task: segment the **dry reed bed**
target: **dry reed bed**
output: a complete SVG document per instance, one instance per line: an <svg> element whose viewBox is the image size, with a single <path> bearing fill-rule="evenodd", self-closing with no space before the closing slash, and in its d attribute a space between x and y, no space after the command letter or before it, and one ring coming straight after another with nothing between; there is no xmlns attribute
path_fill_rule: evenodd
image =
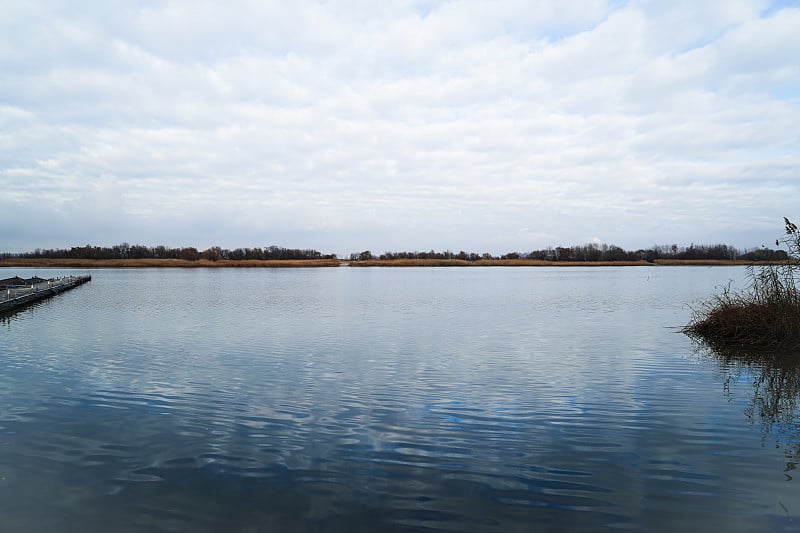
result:
<svg viewBox="0 0 800 533"><path fill-rule="evenodd" d="M201 260L192 261L177 259L110 259L104 260L82 259L44 259L40 258L30 259L13 258L0 260L0 267L51 267L74 268L179 268L296 268L319 267L337 267L341 264L339 260L333 259L285 260L221 260L217 261Z"/></svg>
<svg viewBox="0 0 800 533"><path fill-rule="evenodd" d="M732 260L700 259L701 260L679 259L656 259L654 263L664 266L763 266L777 264L776 262L764 261Z"/></svg>
<svg viewBox="0 0 800 533"><path fill-rule="evenodd" d="M522 259L505 259L469 261L454 259L402 259L384 260L376 259L374 260L356 261L348 262L349 266L362 267L454 267L487 266L572 267L643 266L725 266L758 265L769 264L765 262L758 262L735 260L689 260L667 259L648 262L643 260L637 261L557 261Z"/></svg>
<svg viewBox="0 0 800 533"><path fill-rule="evenodd" d="M713 347L741 346L770 347L789 349L800 348L800 302L781 301L769 302L758 302L747 296L737 295L729 298L721 298L710 304L704 304L691 323L684 328L684 332L695 338L705 341Z"/></svg>
<svg viewBox="0 0 800 533"><path fill-rule="evenodd" d="M534 267L551 266L651 266L654 264L645 261L545 261L537 259L480 259L476 261L466 261L462 259L373 259L365 261L353 261L348 264L355 267L463 267L486 266L530 266Z"/></svg>
<svg viewBox="0 0 800 533"><path fill-rule="evenodd" d="M694 311L691 321L681 331L718 349L725 346L760 347L791 349L800 348L800 290L796 281L800 273L800 230L788 220L784 218L786 235L782 241L789 249L789 260L781 263L749 268L748 277L750 282L747 288L740 292L734 292L728 287L700 304Z"/></svg>
<svg viewBox="0 0 800 533"><path fill-rule="evenodd" d="M712 260L679 260L659 259L654 263L643 261L555 261L520 259L502 259L469 261L454 259L401 259L389 260L341 261L337 259L302 260L225 260L211 261L202 259L193 261L176 259L59 259L37 258L0 258L0 267L51 267L74 268L258 268L338 267L342 265L358 267L454 267L489 266L564 267L653 266L724 266L747 265L765 265L770 263L762 262Z"/></svg>
<svg viewBox="0 0 800 533"><path fill-rule="evenodd" d="M593 262L570 261L566 262L540 260L514 259L481 260L471 261L452 259L396 259L392 260L370 260L349 262L349 266L360 267L449 267L514 266L544 267L553 266L565 267L578 266L653 266L653 264L645 261Z"/></svg>

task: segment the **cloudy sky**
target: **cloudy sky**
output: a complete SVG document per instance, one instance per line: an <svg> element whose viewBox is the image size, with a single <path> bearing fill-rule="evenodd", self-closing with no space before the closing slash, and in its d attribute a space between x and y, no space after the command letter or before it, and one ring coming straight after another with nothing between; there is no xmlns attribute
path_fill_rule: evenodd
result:
<svg viewBox="0 0 800 533"><path fill-rule="evenodd" d="M123 242L204 247L268 246L307 247L342 255L357 251L444 249L499 253L600 241L630 249L656 244L725 243L747 248L771 243L782 231L782 216L800 217L800 3L750 0L654 1L343 1L0 1L0 252Z"/></svg>

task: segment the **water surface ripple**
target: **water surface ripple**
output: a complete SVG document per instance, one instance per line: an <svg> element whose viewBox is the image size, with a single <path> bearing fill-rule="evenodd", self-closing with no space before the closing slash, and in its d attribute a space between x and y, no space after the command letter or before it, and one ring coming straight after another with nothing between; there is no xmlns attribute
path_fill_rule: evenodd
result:
<svg viewBox="0 0 800 533"><path fill-rule="evenodd" d="M689 340L672 330L689 320L688 304L727 281L742 282L742 268L549 268L229 270L105 270L92 272L92 283L0 320L0 512L9 531L498 531L630 529L672 531L684 527L734 531L793 530L800 519L800 490L790 471L800 443L795 402L783 403L782 417L760 418L751 393L760 367L725 363L697 352Z"/></svg>

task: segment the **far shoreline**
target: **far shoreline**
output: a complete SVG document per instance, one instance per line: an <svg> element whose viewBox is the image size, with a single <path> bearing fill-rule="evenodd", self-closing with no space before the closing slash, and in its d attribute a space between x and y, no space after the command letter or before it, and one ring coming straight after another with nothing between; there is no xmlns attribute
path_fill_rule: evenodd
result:
<svg viewBox="0 0 800 533"><path fill-rule="evenodd" d="M479 266L488 267L492 266L509 267L616 267L629 266L644 267L667 266L741 266L770 264L770 262L764 261L730 260L695 260L673 259L657 259L652 262L644 260L626 261L556 261L525 259L491 259L471 261L452 259L395 259L388 260L341 261L347 266L360 267L472 267Z"/></svg>
<svg viewBox="0 0 800 533"><path fill-rule="evenodd" d="M331 259L285 260L223 260L213 261L204 259L194 260L172 259L91 259L23 258L2 258L0 262L0 268L13 267L58 268L218 268L296 268L337 267L341 264L341 260Z"/></svg>
<svg viewBox="0 0 800 533"><path fill-rule="evenodd" d="M404 259L351 261L334 259L282 260L222 260L214 261L203 259L198 260L166 259L64 259L39 258L1 258L0 268L24 267L41 268L230 268L280 268L363 267L621 267L626 266L646 267L669 266L734 266L767 265L776 263L767 261L659 259L649 262L644 260L634 261L554 261L523 259L483 259L472 261L453 259Z"/></svg>

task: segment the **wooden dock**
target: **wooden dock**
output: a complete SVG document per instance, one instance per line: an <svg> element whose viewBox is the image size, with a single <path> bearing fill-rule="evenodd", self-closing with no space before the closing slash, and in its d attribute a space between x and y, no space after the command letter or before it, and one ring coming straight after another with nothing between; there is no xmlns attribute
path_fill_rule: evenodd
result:
<svg viewBox="0 0 800 533"><path fill-rule="evenodd" d="M41 300L81 285L91 280L91 276L72 276L42 281L25 286L17 286L5 288L0 290L0 313L12 311L20 307L36 301Z"/></svg>

